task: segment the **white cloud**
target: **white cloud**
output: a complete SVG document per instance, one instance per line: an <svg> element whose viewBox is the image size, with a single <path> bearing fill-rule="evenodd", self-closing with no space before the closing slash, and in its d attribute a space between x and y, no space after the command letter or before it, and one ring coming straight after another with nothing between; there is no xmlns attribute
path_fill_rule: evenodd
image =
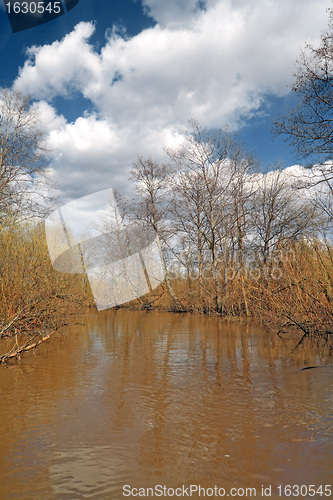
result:
<svg viewBox="0 0 333 500"><path fill-rule="evenodd" d="M151 143L151 154L156 156L161 153L160 148L155 146L163 144L170 146L177 144L180 138L171 131L162 129L154 131L144 126L139 130L132 128L116 129L111 121L99 118L94 115L89 115L84 117L80 117L73 123L62 123L60 127L55 127L49 132L48 144L54 153L53 168L58 174L58 184L63 194L63 202L71 198L77 197L109 187L117 188L124 192L128 191L128 172L131 162L135 160L138 154L148 154L147 149L141 148L140 144ZM42 106L45 111L43 122L50 114L50 109ZM53 124L51 119L49 125ZM136 141L132 142L135 136Z"/></svg>
<svg viewBox="0 0 333 500"><path fill-rule="evenodd" d="M59 130L63 128L67 123L65 117L62 115L57 114L57 112L55 108L45 101L37 101L32 106L38 110L40 119L44 129L48 132L55 130Z"/></svg>
<svg viewBox="0 0 333 500"><path fill-rule="evenodd" d="M50 45L39 46L33 46L27 50L28 59L23 67L15 84L16 88L22 88L26 91L32 93L40 98L51 98L58 95L67 96L76 91L82 91L82 86L79 81L86 81L93 73L98 74L99 65L98 56L88 42L95 29L93 23L79 23L72 32L66 35L63 40L54 42Z"/></svg>
<svg viewBox="0 0 333 500"><path fill-rule="evenodd" d="M155 20L162 26L174 27L175 28L182 26L189 26L195 19L202 9L208 8L217 3L217 0L204 1L196 0L170 0L166 2L163 0L142 0L142 4L144 7L146 14L153 18Z"/></svg>
<svg viewBox="0 0 333 500"><path fill-rule="evenodd" d="M281 96L287 93L295 66L295 62L305 41L315 42L327 24L328 0L252 0L208 0L199 4L194 0L178 1L144 0L143 4L158 24L129 39L115 34L108 37L103 47L98 52L90 40L95 28L92 23L81 23L62 40L29 50L27 60L15 83L16 88L44 100L41 109L49 124L49 141L55 151L56 159L54 166L59 173L60 184L67 196L81 195L107 186L125 188L129 168L137 153L158 155L166 141L174 144L179 140L178 129L190 118L196 118L202 125L220 127L228 122L234 124L255 114L268 93ZM64 123L63 117L57 117L49 104L56 95L68 97L79 94L92 101L95 113L79 117L72 123Z"/></svg>

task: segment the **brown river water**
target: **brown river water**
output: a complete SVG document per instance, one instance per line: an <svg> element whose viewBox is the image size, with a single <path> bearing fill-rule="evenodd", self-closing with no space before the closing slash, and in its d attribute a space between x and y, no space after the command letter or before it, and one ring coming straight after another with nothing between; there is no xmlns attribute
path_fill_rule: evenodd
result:
<svg viewBox="0 0 333 500"><path fill-rule="evenodd" d="M0 368L0 499L68 499L179 498L219 498L223 495L236 498L333 498L327 485L333 485L333 366L299 371L304 366L332 363L327 350L303 345L291 354L298 338L287 335L282 339L259 326L192 315L110 310L87 315L84 326L76 326L58 335L31 355L27 355L20 361ZM284 489L287 484L293 486L292 494ZM318 490L314 496L311 484Z"/></svg>

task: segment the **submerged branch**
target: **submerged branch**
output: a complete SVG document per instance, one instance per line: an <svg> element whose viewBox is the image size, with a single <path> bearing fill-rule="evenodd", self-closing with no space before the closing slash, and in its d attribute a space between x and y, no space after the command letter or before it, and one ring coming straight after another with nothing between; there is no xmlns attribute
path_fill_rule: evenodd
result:
<svg viewBox="0 0 333 500"><path fill-rule="evenodd" d="M21 354L30 350L36 348L41 344L47 340L51 338L51 336L58 330L54 330L37 341L33 342L38 336L43 334L41 332L37 332L34 336L27 340L26 343L21 346L18 346L17 336L16 341L12 349L8 352L0 356L0 364L4 363L13 358L20 359Z"/></svg>

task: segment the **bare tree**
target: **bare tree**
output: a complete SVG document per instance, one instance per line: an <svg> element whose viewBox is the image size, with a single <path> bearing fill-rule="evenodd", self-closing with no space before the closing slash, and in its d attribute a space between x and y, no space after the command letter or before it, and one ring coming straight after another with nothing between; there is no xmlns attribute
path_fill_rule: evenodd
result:
<svg viewBox="0 0 333 500"><path fill-rule="evenodd" d="M171 198L171 178L174 172L170 165L158 163L151 158L145 158L140 157L133 165L130 175L130 179L134 182L134 186L138 196L132 203L132 218L144 223L158 234L158 242L165 273L165 282L170 295L179 308L181 306L178 299L173 289L168 270L166 253L169 245L168 243L174 234L174 230L170 224L169 218Z"/></svg>
<svg viewBox="0 0 333 500"><path fill-rule="evenodd" d="M228 129L211 132L204 129L196 122L192 120L191 124L192 130L187 134L186 139L180 148L166 151L171 162L182 172L175 181L175 192L177 199L179 224L198 254L199 260L199 275L201 279L204 253L210 255L210 260L215 310L220 313L222 309L221 298L224 285L223 278L225 274L221 268L228 257L228 246L232 238L234 226L238 228L237 240L241 249L246 224L245 219L244 191L241 186L252 160L246 154L234 135L230 133ZM235 197L237 192L237 201Z"/></svg>
<svg viewBox="0 0 333 500"><path fill-rule="evenodd" d="M139 157L133 165L130 175L130 180L134 181L134 186L138 196L135 201L136 207L135 214L138 219L143 220L157 232L161 239L168 237L168 233L166 221L170 203L170 179L172 172L170 168L165 164L161 164L155 161L151 158L146 158Z"/></svg>
<svg viewBox="0 0 333 500"><path fill-rule="evenodd" d="M300 192L292 187L283 176L281 170L275 169L268 173L264 174L258 174L252 179L256 186L255 194L252 198L252 220L254 241L258 248L264 265L268 263L270 257L276 248L281 247L285 241L292 242L307 234L310 234L312 221L314 222L315 212L306 199L302 199Z"/></svg>
<svg viewBox="0 0 333 500"><path fill-rule="evenodd" d="M30 106L29 98L16 91L4 87L0 92L0 220L12 215L16 215L24 210L30 214L35 214L38 207L37 199L32 194L36 180L43 172L48 163L48 151L45 145L45 135L41 128L39 116L37 109Z"/></svg>
<svg viewBox="0 0 333 500"><path fill-rule="evenodd" d="M204 208L204 193L201 176L199 172L191 172L189 173L181 172L174 181L173 186L173 217L177 230L177 234L183 243L184 251L186 254L186 259L181 259L181 255L176 255L187 270L189 275L197 267L199 283L202 284L202 278L204 259L204 252L206 248L204 233L204 223L205 219Z"/></svg>
<svg viewBox="0 0 333 500"><path fill-rule="evenodd" d="M292 89L298 100L297 106L287 115L277 120L275 124L275 133L283 134L301 158L314 157L315 161L321 161L332 160L333 152L333 121L332 117L333 109L333 10L329 9L329 25L327 30L322 34L320 46L316 47L308 44L297 63L298 67L295 76L295 82Z"/></svg>

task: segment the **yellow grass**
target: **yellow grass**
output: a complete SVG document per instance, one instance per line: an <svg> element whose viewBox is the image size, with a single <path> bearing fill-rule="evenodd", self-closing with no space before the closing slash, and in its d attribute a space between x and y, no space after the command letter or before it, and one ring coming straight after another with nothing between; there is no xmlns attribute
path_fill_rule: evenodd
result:
<svg viewBox="0 0 333 500"><path fill-rule="evenodd" d="M28 343L27 347L31 345L32 339L37 342L71 321L86 308L91 300L90 290L83 275L61 273L53 270L49 259L43 226L27 226L13 225L12 227L0 228L0 338L15 337L16 348Z"/></svg>
<svg viewBox="0 0 333 500"><path fill-rule="evenodd" d="M165 285L161 285L153 294L132 302L131 306L139 308L154 308L172 311L183 311L245 318L250 317L279 328L294 326L308 334L328 338L333 332L333 250L330 245L314 241L310 243L295 243L281 250L265 265L260 261L251 263L251 266L240 269L236 264L220 263L217 284L207 270L202 280L173 276L172 281L173 289L177 296L178 304L173 301L167 291ZM217 293L217 306L215 299Z"/></svg>

